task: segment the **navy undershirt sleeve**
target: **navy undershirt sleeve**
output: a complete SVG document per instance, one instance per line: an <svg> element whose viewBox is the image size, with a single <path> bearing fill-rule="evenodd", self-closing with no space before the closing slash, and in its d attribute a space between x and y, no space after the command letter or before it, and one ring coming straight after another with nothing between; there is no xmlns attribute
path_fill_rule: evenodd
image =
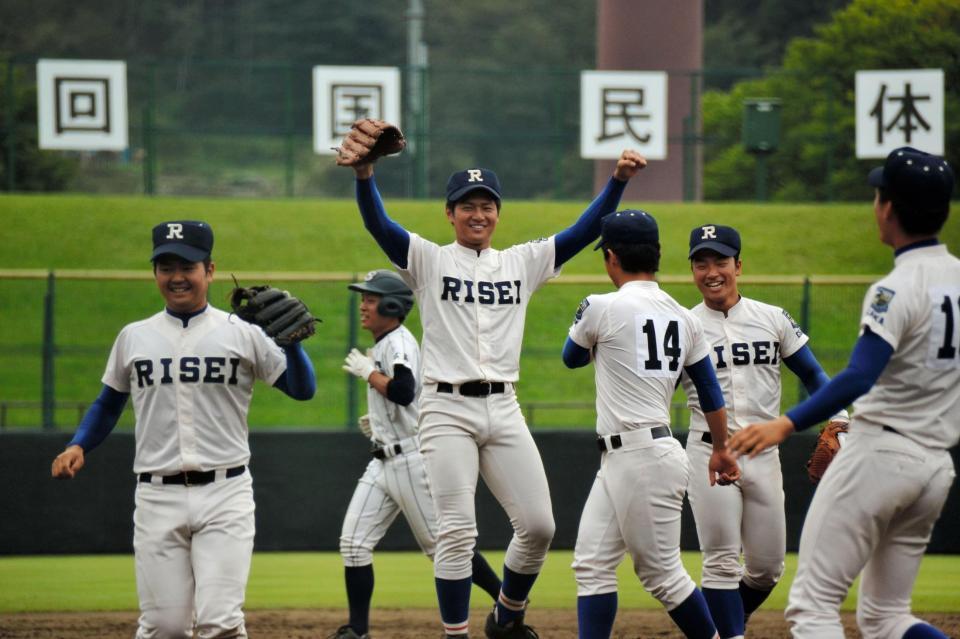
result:
<svg viewBox="0 0 960 639"><path fill-rule="evenodd" d="M388 383L386 389L386 396L389 401L404 406L410 405L415 397L415 380L412 372L407 368L401 365L395 365L392 378Z"/></svg>
<svg viewBox="0 0 960 639"><path fill-rule="evenodd" d="M373 177L366 179L356 179L356 196L360 212L365 226L391 261L402 269L406 269L410 237L408 231L387 216L384 206Z"/></svg>
<svg viewBox="0 0 960 639"><path fill-rule="evenodd" d="M725 406L723 394L713 364L708 356L691 365L685 366L684 370L693 382L697 390L700 407L705 413L715 411Z"/></svg>
<svg viewBox="0 0 960 639"><path fill-rule="evenodd" d="M568 336L564 344L562 352L562 360L567 367L572 369L583 367L590 363L591 359L591 354L589 349L584 348L577 344Z"/></svg>
<svg viewBox="0 0 960 639"><path fill-rule="evenodd" d="M85 413L74 436L67 446L78 445L86 452L92 450L106 438L116 425L125 407L129 394L118 391L107 385L103 385L101 392Z"/></svg>
<svg viewBox="0 0 960 639"><path fill-rule="evenodd" d="M311 361L300 343L296 343L283 349L286 356L287 367L283 374L275 381L274 387L280 390L293 399L304 401L312 398L316 391L316 385L315 372Z"/></svg>
<svg viewBox="0 0 960 639"><path fill-rule="evenodd" d="M830 381L829 377L823 370L809 346L805 344L802 348L782 360L787 366L800 380L803 384L808 394L812 395L821 387Z"/></svg>
<svg viewBox="0 0 960 639"><path fill-rule="evenodd" d="M855 344L847 367L803 402L788 410L786 414L794 424L797 431L806 429L829 418L836 413L870 390L882 373L893 353L893 347L879 336L866 329Z"/></svg>
<svg viewBox="0 0 960 639"><path fill-rule="evenodd" d="M627 182L611 177L607 184L573 225L555 234L555 269L559 267L600 236L602 219L605 215L615 212L626 186Z"/></svg>

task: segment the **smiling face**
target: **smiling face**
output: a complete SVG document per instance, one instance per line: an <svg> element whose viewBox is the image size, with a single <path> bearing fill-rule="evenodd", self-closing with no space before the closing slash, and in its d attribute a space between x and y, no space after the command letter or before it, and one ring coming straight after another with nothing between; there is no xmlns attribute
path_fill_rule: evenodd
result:
<svg viewBox="0 0 960 639"><path fill-rule="evenodd" d="M384 316L379 313L378 308L382 296L366 292L362 292L361 295L359 311L361 324L362 328L368 330L376 338L396 327L400 322L398 318L394 317Z"/></svg>
<svg viewBox="0 0 960 639"><path fill-rule="evenodd" d="M203 309L207 303L207 291L213 279L214 265L212 261L207 268L203 262L189 262L171 254L158 256L154 266L155 280L169 310L179 313L192 313Z"/></svg>
<svg viewBox="0 0 960 639"><path fill-rule="evenodd" d="M696 253L691 261L691 269L694 280L703 297L705 303L710 309L725 312L735 305L739 300L736 278L741 274L741 261L733 257L725 256L710 250L703 250Z"/></svg>
<svg viewBox="0 0 960 639"><path fill-rule="evenodd" d="M452 209L447 206L447 215L455 230L457 244L479 251L490 247L492 235L496 227L499 217L499 210L495 199L483 191L478 190L470 193L465 197L455 203Z"/></svg>

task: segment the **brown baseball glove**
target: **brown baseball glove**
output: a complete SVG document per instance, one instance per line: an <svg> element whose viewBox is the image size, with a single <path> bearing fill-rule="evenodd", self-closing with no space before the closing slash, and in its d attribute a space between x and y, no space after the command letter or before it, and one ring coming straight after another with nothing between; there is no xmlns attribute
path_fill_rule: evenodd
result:
<svg viewBox="0 0 960 639"><path fill-rule="evenodd" d="M809 479L814 484L818 483L841 447L840 434L848 432L848 422L833 420L828 423L819 434L815 449L806 464Z"/></svg>
<svg viewBox="0 0 960 639"><path fill-rule="evenodd" d="M406 141L399 127L381 120L367 118L355 121L337 151L336 164L343 166L358 166L364 164L372 164L382 157L399 153L406 147Z"/></svg>

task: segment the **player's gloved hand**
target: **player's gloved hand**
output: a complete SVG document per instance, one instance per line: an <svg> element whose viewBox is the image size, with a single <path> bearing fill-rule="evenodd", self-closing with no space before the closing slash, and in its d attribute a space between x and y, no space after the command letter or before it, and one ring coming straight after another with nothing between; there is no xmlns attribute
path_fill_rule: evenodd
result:
<svg viewBox="0 0 960 639"><path fill-rule="evenodd" d="M54 459L51 471L52 477L59 479L72 479L83 466L85 461L83 448L78 445L72 445Z"/></svg>
<svg viewBox="0 0 960 639"><path fill-rule="evenodd" d="M359 418L358 425L359 429L364 436L369 439L372 439L372 431L369 414L365 414Z"/></svg>
<svg viewBox="0 0 960 639"><path fill-rule="evenodd" d="M372 359L367 357L357 349L353 348L344 360L343 370L366 381L376 369L375 365Z"/></svg>

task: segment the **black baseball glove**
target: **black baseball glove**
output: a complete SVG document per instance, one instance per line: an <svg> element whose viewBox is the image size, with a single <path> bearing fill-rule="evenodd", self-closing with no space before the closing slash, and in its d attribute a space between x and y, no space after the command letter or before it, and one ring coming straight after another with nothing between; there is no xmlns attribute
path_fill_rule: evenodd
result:
<svg viewBox="0 0 960 639"><path fill-rule="evenodd" d="M281 347L288 346L301 341L314 334L317 320L309 311L303 302L286 291L262 285L244 288L236 286L231 293L230 302L234 313L243 320L259 326Z"/></svg>

